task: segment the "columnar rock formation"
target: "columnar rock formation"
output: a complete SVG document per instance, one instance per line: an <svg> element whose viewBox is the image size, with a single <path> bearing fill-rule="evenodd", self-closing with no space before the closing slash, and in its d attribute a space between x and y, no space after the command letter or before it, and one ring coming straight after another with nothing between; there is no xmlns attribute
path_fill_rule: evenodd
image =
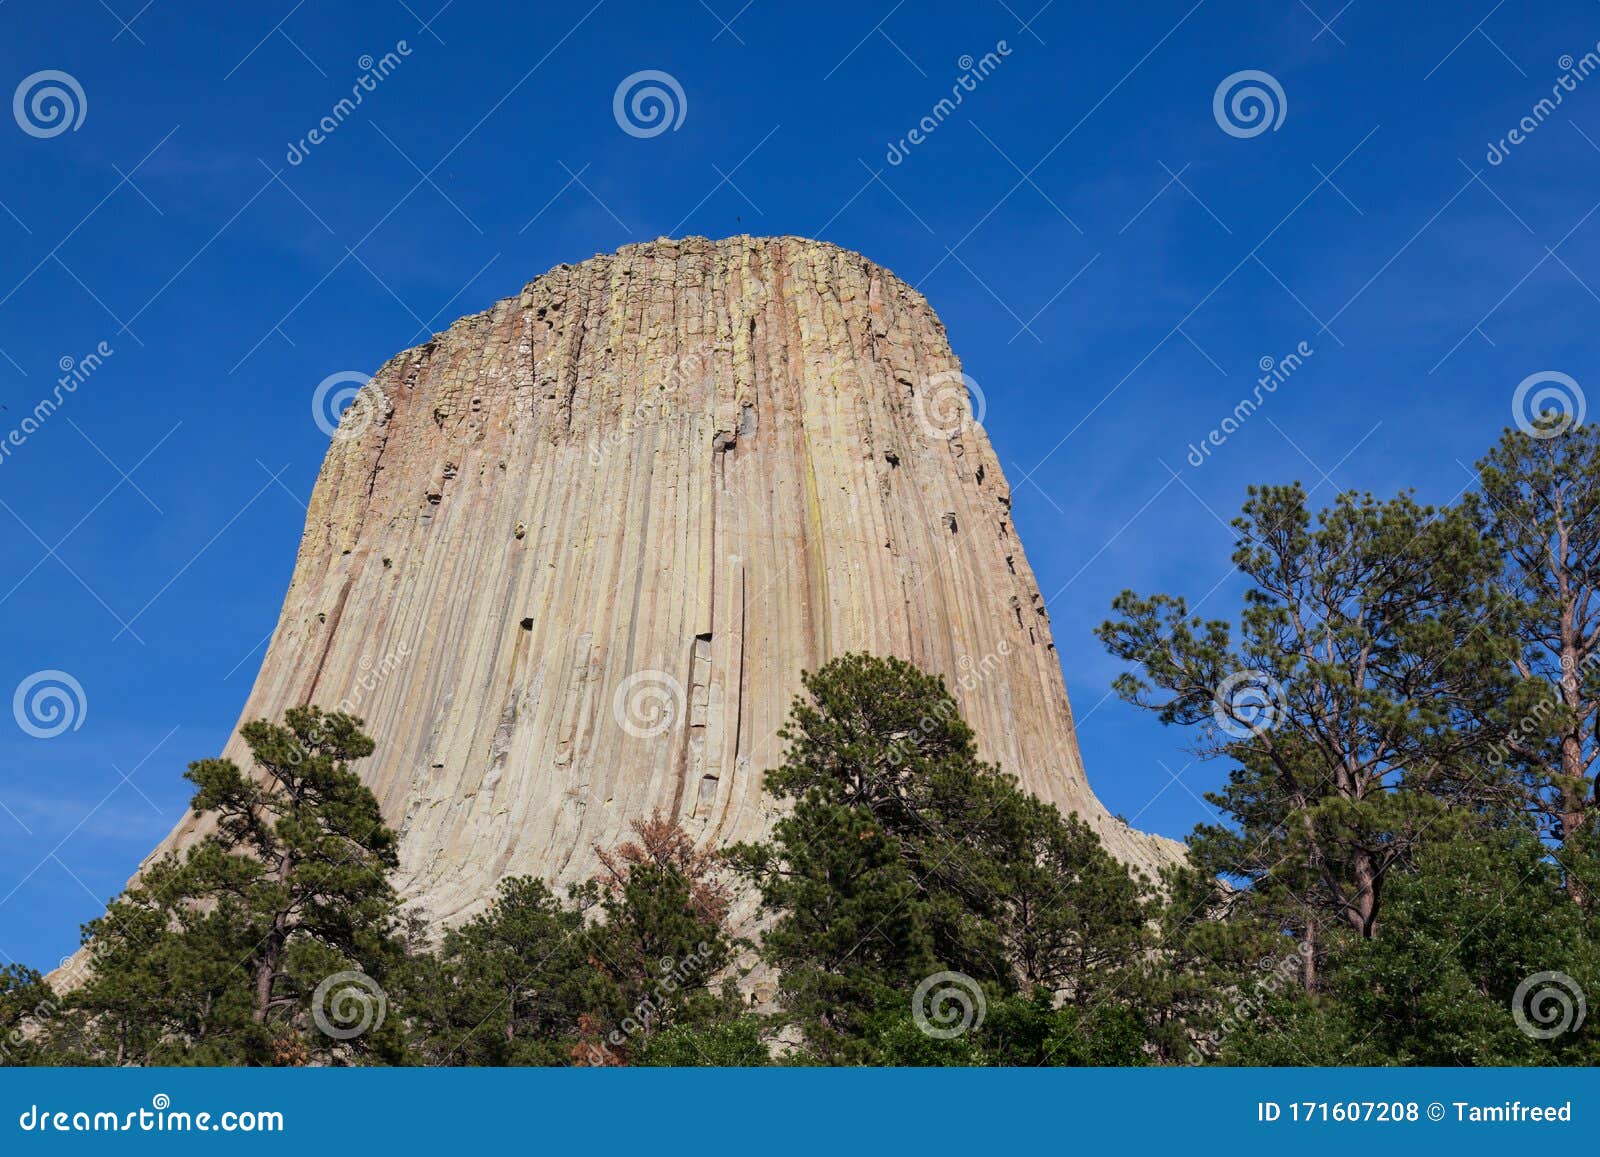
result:
<svg viewBox="0 0 1600 1157"><path fill-rule="evenodd" d="M760 836L772 817L761 774L782 757L777 734L804 671L850 649L901 656L947 677L987 756L1039 795L1086 818L1116 855L1150 870L1173 857L1175 844L1133 831L1107 814L1087 785L1046 609L1011 522L1009 492L938 319L918 292L853 252L797 238L659 241L550 271L510 298L387 362L344 414L319 477L282 616L242 716L275 717L292 704L342 705L365 718L378 747L361 772L402 836L401 888L433 921L456 921L482 905L507 873L571 881L593 871L592 846L624 839L629 821L660 809L715 845ZM186 821L162 847L180 845L192 830Z"/></svg>

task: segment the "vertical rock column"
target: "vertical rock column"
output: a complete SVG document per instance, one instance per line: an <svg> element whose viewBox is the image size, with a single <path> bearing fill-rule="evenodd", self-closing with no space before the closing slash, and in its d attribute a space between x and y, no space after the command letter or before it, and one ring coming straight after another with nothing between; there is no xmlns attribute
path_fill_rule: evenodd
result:
<svg viewBox="0 0 1600 1157"><path fill-rule="evenodd" d="M947 678L985 754L1034 792L1091 823L1115 855L1150 871L1174 857L1177 847L1110 818L1088 788L1045 605L1010 521L1008 489L987 438L972 418L959 368L938 318L918 292L857 254L799 238L659 241L550 271L513 296L388 361L346 415L319 475L282 615L241 718L271 717L304 702L361 714L378 747L360 770L402 836L402 891L433 920L453 922L484 905L502 875L528 873L565 883L594 870L592 848L625 838L630 820L660 809L716 845L761 836L772 818L760 774L782 758L777 734L804 672L847 650L899 655ZM195 830L186 820L162 847L181 845Z"/></svg>

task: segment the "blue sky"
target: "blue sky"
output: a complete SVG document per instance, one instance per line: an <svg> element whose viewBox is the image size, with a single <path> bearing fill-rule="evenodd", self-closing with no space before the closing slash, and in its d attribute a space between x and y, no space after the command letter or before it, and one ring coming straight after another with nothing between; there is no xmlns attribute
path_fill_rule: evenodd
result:
<svg viewBox="0 0 1600 1157"><path fill-rule="evenodd" d="M1516 384L1541 370L1600 378L1600 74L1580 82L1495 165L1485 157L1600 39L1600 5L1588 0L1381 4L1373 0L1103 4L830 2L494 4L433 0L205 5L167 0L0 3L0 97L46 69L69 73L84 96L76 129L0 118L0 442L101 342L111 351L50 418L0 458L0 693L47 669L69 672L84 689L79 727L45 740L0 720L0 957L50 966L183 810L185 762L216 753L234 721L279 608L327 436L311 420L311 392L332 372L367 369L553 266L665 234L796 233L863 251L924 291L985 398L985 423L1014 489L1016 520L1050 607L1094 790L1137 825L1179 837L1210 814L1197 797L1224 776L1219 764L1190 764L1185 737L1107 697L1117 667L1090 634L1120 589L1183 591L1225 617L1239 605L1226 528L1250 482L1301 479L1325 502L1340 487L1450 501L1505 424ZM670 73L685 94L681 126L646 139L623 132L612 113L618 82L643 69ZM1212 109L1219 83L1244 69L1269 73L1283 93L1281 124L1253 136L1224 132ZM1304 344L1314 352L1197 468L1185 459L1275 360ZM379 58L406 42L399 66L296 165L285 156ZM885 156L1000 41L1003 60L896 165Z"/></svg>

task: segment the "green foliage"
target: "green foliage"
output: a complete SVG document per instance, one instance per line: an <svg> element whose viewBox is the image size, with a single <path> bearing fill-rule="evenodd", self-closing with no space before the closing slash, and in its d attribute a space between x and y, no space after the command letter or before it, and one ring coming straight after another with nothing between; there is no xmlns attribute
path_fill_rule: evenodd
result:
<svg viewBox="0 0 1600 1157"><path fill-rule="evenodd" d="M1519 1027L1512 1010L1518 1006L1534 1032L1549 1032L1562 1024L1561 997L1595 990L1600 981L1600 940L1564 892L1562 878L1539 841L1528 829L1484 832L1469 817L1456 815L1441 823L1413 863L1394 872L1389 883L1389 914L1382 936L1367 941L1349 937L1333 951L1315 994L1287 985L1223 1042L1222 1058L1229 1063L1281 1065L1592 1065L1600 1061L1600 1032L1587 1020L1542 1040ZM1518 987L1541 974L1559 974L1531 984L1518 1002Z"/></svg>
<svg viewBox="0 0 1600 1157"><path fill-rule="evenodd" d="M12 1067L40 1063L43 1058L38 1038L60 1010L60 999L37 971L16 964L0 967L0 1067Z"/></svg>
<svg viewBox="0 0 1600 1157"><path fill-rule="evenodd" d="M1510 431L1482 466L1484 492L1454 510L1346 494L1314 519L1298 486L1250 490L1233 559L1250 584L1238 627L1190 615L1181 597L1122 595L1099 634L1113 653L1139 667L1117 681L1121 694L1170 723L1203 727L1201 753L1233 760L1227 786L1210 796L1225 821L1196 827L1188 864L1168 875L1160 941L1163 967L1146 974L1152 1004L1170 1017L1150 1030L1164 1058L1251 1064L1594 1064L1593 1027L1539 1037L1512 1014L1521 987L1546 990L1539 1011L1559 1013L1557 997L1594 988L1597 944L1588 908L1600 845L1587 818L1592 727L1600 684L1586 658L1600 625L1588 606L1600 568L1600 536L1592 516L1600 490L1600 443L1587 431L1544 439Z"/></svg>
<svg viewBox="0 0 1600 1157"><path fill-rule="evenodd" d="M446 934L437 953L414 953L406 986L413 1062L448 1065L557 1065L694 1064L697 1049L725 1058L748 1046L747 1065L766 1060L752 1026L737 1022L743 1005L725 977L738 947L726 929L728 899L717 856L698 850L682 828L657 816L633 824L636 839L611 850L595 849L604 871L560 900L542 881L525 877L505 880L494 903L476 918Z"/></svg>
<svg viewBox="0 0 1600 1157"><path fill-rule="evenodd" d="M758 1017L746 1015L734 1018L722 1018L700 1026L675 1025L651 1035L634 1055L633 1064L640 1066L665 1067L765 1067L771 1064L769 1035Z"/></svg>
<svg viewBox="0 0 1600 1157"><path fill-rule="evenodd" d="M1206 753L1237 761L1226 788L1208 797L1233 822L1198 828L1190 843L1205 870L1248 882L1255 905L1306 937L1329 914L1365 938L1377 933L1386 876L1434 821L1443 800L1492 800L1501 786L1480 758L1504 732L1508 712L1527 694L1509 666L1513 651L1502 630L1503 605L1493 586L1498 555L1465 512L1420 506L1407 494L1386 501L1345 493L1313 521L1301 487L1252 488L1240 519L1233 561L1249 582L1236 641L1228 623L1190 616L1183 598L1122 594L1099 634L1112 653L1141 667L1144 675L1124 674L1115 684L1127 700L1154 710L1163 722L1206 726Z"/></svg>
<svg viewBox="0 0 1600 1157"><path fill-rule="evenodd" d="M733 963L738 945L726 930L730 893L721 876L721 857L697 849L684 829L658 815L632 825L638 839L610 852L596 848L604 872L573 897L598 913L585 934L585 943L597 980L592 989L590 1063L627 1062L636 1051L648 1050L657 1033L681 1028L680 1045L694 1042L696 1031L706 1031L708 1041L718 1040L715 1030L737 1018L743 1007L731 978L718 984Z"/></svg>
<svg viewBox="0 0 1600 1157"><path fill-rule="evenodd" d="M446 933L437 955L419 954L412 961L405 988L413 1022L412 1061L433 1065L570 1065L579 1033L579 1020L588 1006L589 979L582 913L563 905L543 882L526 876L504 880L493 904L471 921Z"/></svg>
<svg viewBox="0 0 1600 1157"><path fill-rule="evenodd" d="M1347 493L1315 513L1299 485L1250 489L1233 558L1248 585L1236 624L1193 615L1182 596L1122 594L1099 637L1132 668L1115 683L1124 698L1200 735L1200 755L1229 760L1228 783L1208 797L1221 815L1189 837L1190 856L1154 886L1110 858L1089 826L1022 791L1013 778L983 760L945 683L900 660L848 654L805 676L785 729L786 757L764 780L780 809L769 839L715 855L661 815L634 823L634 840L598 853L600 874L560 896L539 879L506 879L488 908L432 945L389 887L397 841L350 765L374 750L358 719L306 708L243 728L255 766L206 759L189 767L202 840L155 862L84 931L90 979L62 996L27 968L0 968L0 1064L810 1065L1600 1064L1600 1027L1568 1010L1600 987L1600 813L1592 771L1600 752L1600 433L1556 426L1508 432L1479 465L1481 488L1453 509ZM760 893L762 960L776 978L775 1006L752 1011L737 989L749 945L730 935L731 870ZM361 1034L328 1034L321 983L340 973L372 985L388 1016Z"/></svg>
<svg viewBox="0 0 1600 1157"><path fill-rule="evenodd" d="M51 1047L82 1064L288 1064L397 1056L398 1033L393 1021L349 1038L328 1035L317 1015L343 1031L339 1013L378 1012L372 1002L338 1005L332 988L314 1008L318 986L335 973L357 973L374 992L404 952L398 941L398 903L386 876L396 863L396 835L383 824L375 800L349 765L374 750L358 719L309 707L288 710L283 725L258 720L240 730L255 760L249 775L228 759L192 763L186 777L197 786L191 807L214 830L183 855L171 854L146 868L134 884L83 930L93 976L70 1000L70 1014L50 1029Z"/></svg>
<svg viewBox="0 0 1600 1157"><path fill-rule="evenodd" d="M931 1036L906 1008L883 1009L873 1019L867 1043L867 1064L909 1067L1032 1067L1143 1066L1150 1062L1144 1022L1131 1008L1115 1003L1098 1004L1087 1009L1061 1005L1051 992L1038 988L1030 994L1017 993L986 1000L983 1018L958 1035L950 1037Z"/></svg>
<svg viewBox="0 0 1600 1157"><path fill-rule="evenodd" d="M1597 805L1592 770L1600 749L1596 732L1600 722L1600 475L1600 434L1595 427L1552 421L1537 424L1531 432L1508 430L1477 466L1481 489L1467 497L1466 507L1502 552L1504 569L1499 581L1508 607L1509 630L1516 644L1515 662L1518 673L1538 686L1540 694L1520 712L1494 757L1523 772L1528 804L1551 839L1560 842L1582 829ZM1567 883L1579 900L1587 894L1576 880Z"/></svg>
<svg viewBox="0 0 1600 1157"><path fill-rule="evenodd" d="M807 675L782 736L789 743L785 764L767 774L766 790L791 804L768 842L737 848L730 856L757 884L774 922L762 941L763 955L779 972L779 1000L811 1055L822 1062L961 1063L983 1051L978 1040L936 1041L911 1024L912 1002L919 983L938 972L957 972L997 1002L1037 987L1052 1001L1091 1007L1139 972L1147 943L1146 887L1106 854L1088 828L1018 789L1013 779L978 759L973 736L943 682L898 659L848 654Z"/></svg>

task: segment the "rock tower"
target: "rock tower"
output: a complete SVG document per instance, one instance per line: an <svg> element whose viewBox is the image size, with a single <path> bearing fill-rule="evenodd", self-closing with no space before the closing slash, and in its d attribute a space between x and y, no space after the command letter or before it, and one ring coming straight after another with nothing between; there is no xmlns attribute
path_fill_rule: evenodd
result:
<svg viewBox="0 0 1600 1157"><path fill-rule="evenodd" d="M939 319L919 292L856 253L801 238L654 241L549 271L522 291L386 362L343 413L315 488L289 591L242 719L273 717L300 703L360 714L378 747L360 770L402 838L400 890L433 921L452 923L479 909L508 873L570 882L594 870L592 848L625 838L629 821L659 808L714 845L762 836L772 816L761 773L782 758L777 733L805 671L849 650L898 655L946 677L987 758L1016 775L1027 789L1090 822L1116 856L1150 871L1173 858L1178 846L1113 820L1088 788L1045 605L1011 521L1009 491ZM195 830L189 818L157 850L180 846ZM248 761L237 736L226 754Z"/></svg>

